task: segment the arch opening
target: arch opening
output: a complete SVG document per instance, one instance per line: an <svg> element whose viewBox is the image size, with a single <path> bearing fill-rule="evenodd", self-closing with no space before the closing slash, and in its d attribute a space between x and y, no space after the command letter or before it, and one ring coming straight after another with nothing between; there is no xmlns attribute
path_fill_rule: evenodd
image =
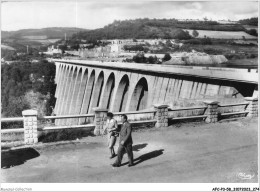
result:
<svg viewBox="0 0 260 192"><path fill-rule="evenodd" d="M126 107L126 104L128 95L129 83L129 79L127 75L124 75L120 81L119 84L118 89L116 95L115 101L117 101L114 104L114 111L116 112L120 112L125 111Z"/></svg>
<svg viewBox="0 0 260 192"><path fill-rule="evenodd" d="M88 110L89 113L93 112L93 107L97 107L99 106L102 90L104 83L104 75L103 71L101 71L98 77L97 81L95 85L92 89L94 88L94 90L92 90L93 94L91 94L90 105L88 106L90 106Z"/></svg>
<svg viewBox="0 0 260 192"><path fill-rule="evenodd" d="M144 77L140 79L136 85L133 93L132 96L129 109L131 111L137 111L142 110L147 108L148 98L148 85L147 81Z"/></svg>
<svg viewBox="0 0 260 192"><path fill-rule="evenodd" d="M112 108L111 107L110 104L111 106L111 101L114 90L115 84L115 77L114 73L111 73L106 83L104 91L102 100L101 105L101 107L108 109Z"/></svg>
<svg viewBox="0 0 260 192"><path fill-rule="evenodd" d="M85 90L83 96L83 101L81 107L81 114L84 114L88 112L88 109L92 94L95 80L95 71L93 70L90 75L88 82L86 83L87 85L85 88Z"/></svg>

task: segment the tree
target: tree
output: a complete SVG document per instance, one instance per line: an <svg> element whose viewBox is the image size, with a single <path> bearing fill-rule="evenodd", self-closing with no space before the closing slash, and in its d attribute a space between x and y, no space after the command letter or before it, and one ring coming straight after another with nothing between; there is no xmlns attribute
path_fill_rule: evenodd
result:
<svg viewBox="0 0 260 192"><path fill-rule="evenodd" d="M251 30L247 30L246 32L251 35L256 36L258 36L257 31L256 29L249 29Z"/></svg>
<svg viewBox="0 0 260 192"><path fill-rule="evenodd" d="M62 53L65 53L65 50L67 50L67 45L59 45L59 49L63 50L62 51Z"/></svg>
<svg viewBox="0 0 260 192"><path fill-rule="evenodd" d="M146 63L147 58L145 57L143 53L138 53L133 57L133 61L136 63Z"/></svg>
<svg viewBox="0 0 260 192"><path fill-rule="evenodd" d="M15 117L19 116L18 117L22 115L22 111L28 109L29 109L29 104L23 96L19 96L21 97L9 97L8 100L8 107L5 109L4 110L5 115L8 117Z"/></svg>
<svg viewBox="0 0 260 192"><path fill-rule="evenodd" d="M153 56L149 56L148 58L148 62L151 64L154 64L155 62L155 60Z"/></svg>
<svg viewBox="0 0 260 192"><path fill-rule="evenodd" d="M198 31L194 30L193 30L192 34L194 37L198 37L199 35Z"/></svg>
<svg viewBox="0 0 260 192"><path fill-rule="evenodd" d="M206 17L203 18L204 21L208 21L208 18Z"/></svg>
<svg viewBox="0 0 260 192"><path fill-rule="evenodd" d="M170 54L168 53L167 52L164 56L163 61L169 61L171 58Z"/></svg>
<svg viewBox="0 0 260 192"><path fill-rule="evenodd" d="M1 93L2 107L2 113L6 116L21 116L22 110L24 110L32 107L31 105L33 102L37 104L38 108L42 109L42 114L46 115L49 113L50 107L55 105L55 90L56 86L54 82L55 74L56 70L54 64L43 60L36 64L28 62L19 62L13 63L9 65L2 65L1 76L1 87L2 95ZM46 100L44 104L45 108L43 107L42 100Z"/></svg>

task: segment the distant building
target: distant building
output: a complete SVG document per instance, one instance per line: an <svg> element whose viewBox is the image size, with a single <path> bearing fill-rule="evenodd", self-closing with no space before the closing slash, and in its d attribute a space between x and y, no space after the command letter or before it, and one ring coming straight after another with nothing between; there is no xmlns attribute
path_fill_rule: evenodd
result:
<svg viewBox="0 0 260 192"><path fill-rule="evenodd" d="M80 41L84 43L86 43L88 41L86 40L81 39Z"/></svg>
<svg viewBox="0 0 260 192"><path fill-rule="evenodd" d="M94 45L91 43L86 43L84 44L79 44L79 47L82 48Z"/></svg>
<svg viewBox="0 0 260 192"><path fill-rule="evenodd" d="M79 54L80 56L79 51L67 51L66 49L65 53L71 55L75 56L79 56Z"/></svg>
<svg viewBox="0 0 260 192"><path fill-rule="evenodd" d="M33 63L38 63L40 61L38 60L34 59L30 61Z"/></svg>
<svg viewBox="0 0 260 192"><path fill-rule="evenodd" d="M48 48L47 52L41 52L44 54L51 55L58 54L62 54L62 50L58 48L55 48L53 44L52 46L48 47Z"/></svg>

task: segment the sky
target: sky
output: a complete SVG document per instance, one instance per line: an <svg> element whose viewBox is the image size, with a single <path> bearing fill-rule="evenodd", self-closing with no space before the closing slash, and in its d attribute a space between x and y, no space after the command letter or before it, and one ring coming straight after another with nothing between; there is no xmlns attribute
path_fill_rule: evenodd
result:
<svg viewBox="0 0 260 192"><path fill-rule="evenodd" d="M60 1L56 0L36 1L23 1L5 1L1 3L1 30L8 31L18 30L20 29L54 27L76 27L88 29L93 29L100 28L116 20L120 20L140 18L161 18L192 19L201 19L204 17L214 20L220 20L225 19L236 20L254 17L258 17L258 2L256 1L202 1L138 1L134 0L130 1L100 1L88 1L88 2L80 0Z"/></svg>

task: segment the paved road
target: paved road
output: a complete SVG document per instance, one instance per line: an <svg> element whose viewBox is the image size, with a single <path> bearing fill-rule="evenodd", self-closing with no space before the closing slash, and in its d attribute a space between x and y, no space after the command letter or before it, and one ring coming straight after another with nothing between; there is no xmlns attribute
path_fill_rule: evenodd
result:
<svg viewBox="0 0 260 192"><path fill-rule="evenodd" d="M190 182L188 183L198 182L202 183L207 182L257 182L257 155L257 148L258 144L257 135L257 119L244 119L219 122L215 124L197 123L176 124L167 128L161 129L140 130L133 133L134 145L134 155L137 164L130 168L125 165L119 168L114 168L110 165L115 161L108 158L108 151L106 147L106 139L101 137L88 137L76 142L67 143L63 142L52 145L40 145L29 148L13 150L12 153L2 153L2 166L7 166L1 170L1 182L22 182L29 183L40 182L42 183L47 182L49 183L60 182L66 183L75 182L167 182L175 183ZM241 174L252 176L251 180L240 178ZM125 155L122 163L127 163L127 155Z"/></svg>

